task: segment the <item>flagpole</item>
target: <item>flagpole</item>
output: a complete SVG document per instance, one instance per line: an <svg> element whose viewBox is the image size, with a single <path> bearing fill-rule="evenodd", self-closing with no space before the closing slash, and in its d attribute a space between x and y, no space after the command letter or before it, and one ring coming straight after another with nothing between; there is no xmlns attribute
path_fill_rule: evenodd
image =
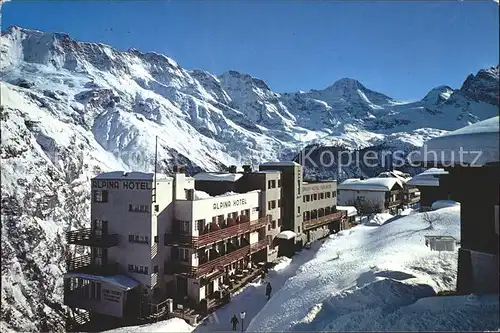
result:
<svg viewBox="0 0 500 333"><path fill-rule="evenodd" d="M155 152L154 169L154 202L156 202L156 180L157 168L157 164L158 150L157 148L158 138L159 137L155 136Z"/></svg>

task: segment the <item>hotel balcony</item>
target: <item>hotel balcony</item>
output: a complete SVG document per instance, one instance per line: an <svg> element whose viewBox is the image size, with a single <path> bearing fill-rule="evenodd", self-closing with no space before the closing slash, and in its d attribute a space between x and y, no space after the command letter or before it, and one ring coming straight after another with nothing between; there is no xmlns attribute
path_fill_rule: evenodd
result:
<svg viewBox="0 0 500 333"><path fill-rule="evenodd" d="M71 258L66 260L67 268L67 273L83 273L88 274L105 276L118 274L119 268L118 263L114 262L109 262L105 264L97 264L92 262L90 255L78 256L80 257Z"/></svg>
<svg viewBox="0 0 500 333"><path fill-rule="evenodd" d="M107 248L117 246L119 242L119 234L109 234L97 235L92 232L91 228L84 228L86 229L81 229L70 231L66 233L66 243L71 244L86 246L103 248Z"/></svg>
<svg viewBox="0 0 500 333"><path fill-rule="evenodd" d="M346 215L344 211L340 211L312 219L305 221L303 221L303 230L306 231L329 223L333 221L338 221L342 219Z"/></svg>
<svg viewBox="0 0 500 333"><path fill-rule="evenodd" d="M228 227L210 231L197 236L182 235L180 232L175 232L164 234L165 245L181 245L193 248L201 247L218 242L233 237L241 235L246 233L255 231L265 226L270 223L270 217L266 216L252 221L235 221L236 224Z"/></svg>
<svg viewBox="0 0 500 333"><path fill-rule="evenodd" d="M244 258L249 255L264 249L271 243L271 237L267 237L253 244L247 245L242 247L198 265L198 266L183 265L180 261L170 261L165 263L165 274L178 274L185 273L194 277L200 277L216 271L223 273L225 266L232 264L232 263Z"/></svg>

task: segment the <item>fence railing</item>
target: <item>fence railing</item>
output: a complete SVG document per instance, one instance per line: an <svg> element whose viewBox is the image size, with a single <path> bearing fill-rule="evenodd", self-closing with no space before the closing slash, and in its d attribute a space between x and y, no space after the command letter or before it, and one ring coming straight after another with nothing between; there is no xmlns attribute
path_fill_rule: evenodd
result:
<svg viewBox="0 0 500 333"><path fill-rule="evenodd" d="M327 224L332 221L341 220L343 216L346 216L346 213L343 211L337 211L339 212L332 213L324 216L309 220L305 221L303 221L303 229L305 230L309 230L313 228L318 227L322 225Z"/></svg>
<svg viewBox="0 0 500 333"><path fill-rule="evenodd" d="M111 247L118 245L119 241L119 234L108 234L98 235L92 232L91 228L85 228L83 229L74 230L66 233L66 242L69 244L81 245L85 246L98 247L106 248Z"/></svg>
<svg viewBox="0 0 500 333"><path fill-rule="evenodd" d="M171 261L165 263L165 274L184 273L198 277L203 276L216 270L223 270L225 266L244 258L250 254L257 252L267 247L271 242L270 236L255 243L244 246L231 252L196 266L185 265L179 262Z"/></svg>
<svg viewBox="0 0 500 333"><path fill-rule="evenodd" d="M164 241L165 245L183 245L194 248L201 247L224 240L225 239L240 235L248 232L252 232L266 226L270 221L270 217L266 216L256 220L241 222L235 225L217 230L210 231L199 236L195 236L183 235L179 233L168 233L164 235L165 239Z"/></svg>
<svg viewBox="0 0 500 333"><path fill-rule="evenodd" d="M73 258L66 259L67 272L76 273L82 273L100 275L113 275L118 273L119 269L118 263L114 262L110 262L103 264L97 264L93 263L90 255L85 255L77 257Z"/></svg>

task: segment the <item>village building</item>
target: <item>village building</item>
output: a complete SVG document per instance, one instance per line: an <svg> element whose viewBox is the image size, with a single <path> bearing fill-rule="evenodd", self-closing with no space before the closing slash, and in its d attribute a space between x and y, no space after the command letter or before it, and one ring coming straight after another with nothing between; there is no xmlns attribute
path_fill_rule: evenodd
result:
<svg viewBox="0 0 500 333"><path fill-rule="evenodd" d="M420 201L420 193L418 188L414 185L408 183L412 178L410 174L397 170L389 170L391 171L386 171L379 174L376 178L393 178L398 179L401 183L403 187L403 205L408 206L412 206Z"/></svg>
<svg viewBox="0 0 500 333"><path fill-rule="evenodd" d="M441 168L431 168L415 176L405 184L417 187L420 194L420 211L427 211L432 209L432 205L435 201L442 200L446 200L450 199L449 190L443 185L445 184L440 184L439 179L442 175L447 175L448 172Z"/></svg>
<svg viewBox="0 0 500 333"><path fill-rule="evenodd" d="M377 177L375 178L361 179L357 178L347 179L338 186L338 204L344 206L354 206L360 214L370 214L380 212L390 212L395 213L398 209L402 207L404 195L402 182L398 179L393 177Z"/></svg>
<svg viewBox="0 0 500 333"><path fill-rule="evenodd" d="M346 212L337 209L337 182L333 180L322 181L318 180L303 180L303 170L300 164L290 161L270 162L259 165L259 171L264 172L279 171L281 175L282 196L281 201L281 216L282 222L281 233L277 235L280 255L291 256L297 250L306 244L317 240L328 235L339 231L347 226L346 219Z"/></svg>
<svg viewBox="0 0 500 333"><path fill-rule="evenodd" d="M430 140L426 143L419 157L412 160L421 162L424 167L431 167L444 168L449 174L440 175L439 184L450 190L450 199L460 202L460 217L461 221L460 244L458 264L457 293L462 294L468 294L499 293L499 222L498 218L500 174L499 140L499 116L470 125Z"/></svg>

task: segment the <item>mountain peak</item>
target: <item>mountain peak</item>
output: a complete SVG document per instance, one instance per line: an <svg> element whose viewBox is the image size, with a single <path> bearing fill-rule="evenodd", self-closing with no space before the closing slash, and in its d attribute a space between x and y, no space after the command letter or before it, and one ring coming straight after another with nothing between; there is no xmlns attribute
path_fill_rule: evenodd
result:
<svg viewBox="0 0 500 333"><path fill-rule="evenodd" d="M441 85L430 90L427 94L423 99L423 101L428 102L434 104L438 104L448 99L454 91L455 90L446 85Z"/></svg>
<svg viewBox="0 0 500 333"><path fill-rule="evenodd" d="M231 70L226 72L225 72L220 75L220 78L227 80L239 80L249 82L253 85L261 89L271 91L271 90L264 80L257 78L251 76L251 75L238 72L238 71Z"/></svg>
<svg viewBox="0 0 500 333"><path fill-rule="evenodd" d="M349 89L363 89L365 88L358 80L350 78L345 77L336 81L330 86L326 89L336 89L340 88Z"/></svg>

